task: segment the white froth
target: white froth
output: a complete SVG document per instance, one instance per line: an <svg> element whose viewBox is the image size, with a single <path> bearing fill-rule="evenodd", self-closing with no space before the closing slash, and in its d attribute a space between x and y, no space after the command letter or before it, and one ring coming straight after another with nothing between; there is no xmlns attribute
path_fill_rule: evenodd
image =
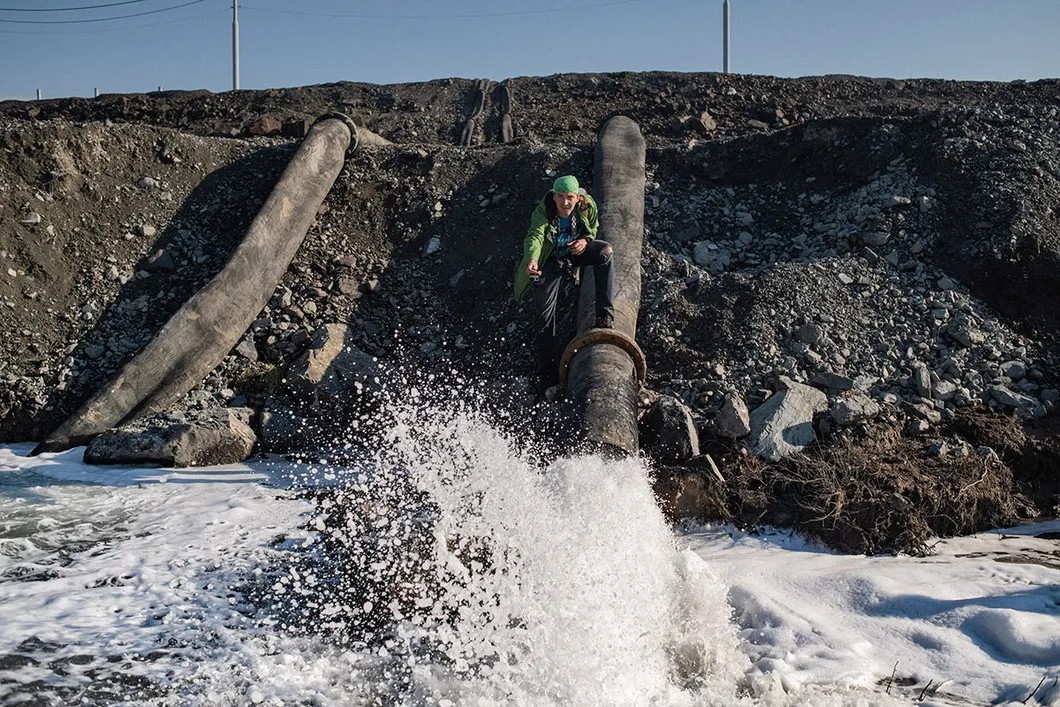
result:
<svg viewBox="0 0 1060 707"><path fill-rule="evenodd" d="M93 671L140 675L161 688L156 695L129 686L121 697L127 704L281 704L772 705L910 704L930 681L946 683L923 704L1019 703L1046 677L1027 705L1060 705L1060 573L1055 564L1056 541L1033 538L1035 533L1060 530L1060 522L941 542L932 558L840 556L778 533L752 537L723 527L673 534L654 504L647 472L640 463L577 456L543 468L516 452L512 444L474 416L456 415L394 428L386 464L408 470L436 507L434 533L444 594L429 611L436 620L419 626L397 621L395 633L414 641L426 630L447 655L344 647L323 636L293 634L242 595L247 583L316 547L311 503L287 489L291 479L334 486L336 473L277 462L190 471L88 467L78 451L30 458L25 444L0 451L0 655L33 655L38 662L0 667L0 703L35 695L32 681L89 691ZM291 580L275 599L310 608L313 576ZM44 661L33 640L59 645ZM59 675L48 661L74 659ZM492 560L476 564L475 546ZM458 606L456 621L440 620ZM408 686L395 693L399 673Z"/></svg>

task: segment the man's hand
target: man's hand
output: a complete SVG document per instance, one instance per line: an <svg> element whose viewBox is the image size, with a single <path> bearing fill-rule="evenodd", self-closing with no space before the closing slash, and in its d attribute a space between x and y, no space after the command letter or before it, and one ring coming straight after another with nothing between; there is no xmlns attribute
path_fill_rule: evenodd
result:
<svg viewBox="0 0 1060 707"><path fill-rule="evenodd" d="M530 260L527 266L527 273L532 277L540 277L542 273L537 264L536 260Z"/></svg>
<svg viewBox="0 0 1060 707"><path fill-rule="evenodd" d="M587 241L583 239L579 238L570 244L570 250L571 254L576 255L580 255L586 250Z"/></svg>

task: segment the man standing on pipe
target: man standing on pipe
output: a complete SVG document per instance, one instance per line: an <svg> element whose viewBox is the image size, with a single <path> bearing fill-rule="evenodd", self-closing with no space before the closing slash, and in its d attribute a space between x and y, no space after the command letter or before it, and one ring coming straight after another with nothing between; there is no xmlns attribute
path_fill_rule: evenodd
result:
<svg viewBox="0 0 1060 707"><path fill-rule="evenodd" d="M556 344L556 324L563 279L578 267L592 266L594 270L596 328L609 328L613 326L613 295L612 248L607 242L598 239L599 217L596 202L580 186L575 176L560 176L534 210L523 246L523 258L515 273L515 298L520 301L530 289L539 315L536 320L538 368L543 390L559 383L559 350Z"/></svg>

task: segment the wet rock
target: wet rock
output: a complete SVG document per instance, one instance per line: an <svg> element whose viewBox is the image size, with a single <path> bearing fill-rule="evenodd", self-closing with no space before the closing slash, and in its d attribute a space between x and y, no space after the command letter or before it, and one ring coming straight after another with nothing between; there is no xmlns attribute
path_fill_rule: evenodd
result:
<svg viewBox="0 0 1060 707"><path fill-rule="evenodd" d="M677 399L667 395L661 395L643 416L640 421L641 445L652 457L663 463L677 463L685 461L699 454L699 439L691 413L687 406Z"/></svg>
<svg viewBox="0 0 1060 707"><path fill-rule="evenodd" d="M107 431L94 438L86 450L84 458L86 463L99 464L153 463L165 466L182 467L234 463L244 461L252 451L257 438L249 425L251 411L246 408L210 408L200 412L172 413L153 415Z"/></svg>
<svg viewBox="0 0 1060 707"><path fill-rule="evenodd" d="M351 426L363 416L375 410L384 393L387 371L375 358L365 353L354 344L354 332L345 324L332 323L318 329L314 334L307 350L288 368L283 386L276 390L266 403L266 414L263 418L263 444L268 450L318 448L343 437Z"/></svg>
<svg viewBox="0 0 1060 707"><path fill-rule="evenodd" d="M751 451L764 459L776 461L804 449L817 440L813 425L814 415L828 408L827 396L820 391L808 386L784 380L784 388L775 393L750 414L751 433L748 442Z"/></svg>

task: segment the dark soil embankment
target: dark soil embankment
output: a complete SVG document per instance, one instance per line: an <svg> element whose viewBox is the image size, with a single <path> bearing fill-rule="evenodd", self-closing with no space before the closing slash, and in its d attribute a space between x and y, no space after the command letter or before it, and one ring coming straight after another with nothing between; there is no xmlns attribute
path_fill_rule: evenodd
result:
<svg viewBox="0 0 1060 707"><path fill-rule="evenodd" d="M243 342L181 405L248 404L257 409L318 328L331 322L350 322L355 345L387 362L402 362L427 375L457 369L519 400L530 399L530 312L510 299L510 280L529 213L556 173L573 173L591 184L592 139L599 120L619 111L637 118L649 142L643 300L638 338L649 358L649 388L686 403L727 484L713 489L705 460L691 460L676 477L705 491L687 514L796 525L848 550L922 549L928 535L966 532L1057 510L1053 405L1058 401L1056 275L1060 261L1059 83L1012 84L818 77L805 79L661 73L526 77L509 80L515 142L501 145L498 86L489 85L471 149L454 146L477 99L476 82L458 79L392 86L353 84L219 94L188 92L0 104L0 351L0 440L40 439L143 346L174 310L221 267L295 147L290 137L247 137L252 133L301 132L306 117L346 110L398 145L357 151L350 157L291 268ZM754 463L717 437L716 418L725 396L739 395L752 407L769 397L778 375L806 383L827 374L849 381L848 390L828 388L832 403L861 394L876 408L840 423L830 412L817 419L820 446L791 462ZM441 248L423 255L432 238Z"/></svg>

